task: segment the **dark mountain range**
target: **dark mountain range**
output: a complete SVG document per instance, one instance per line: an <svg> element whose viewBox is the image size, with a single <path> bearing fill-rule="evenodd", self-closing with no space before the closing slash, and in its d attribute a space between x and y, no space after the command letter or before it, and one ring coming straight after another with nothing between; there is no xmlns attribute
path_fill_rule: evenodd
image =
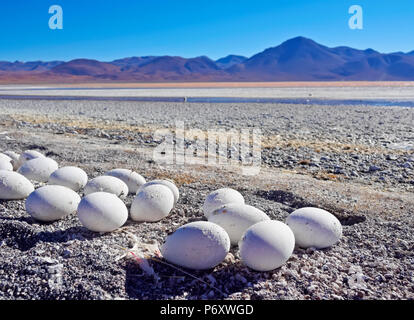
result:
<svg viewBox="0 0 414 320"><path fill-rule="evenodd" d="M247 60L248 58L243 56L235 55L228 55L228 56L221 58L215 61L216 65L222 69L227 69L233 66L234 65L239 64Z"/></svg>
<svg viewBox="0 0 414 320"><path fill-rule="evenodd" d="M300 80L304 81L325 80L414 80L414 57L407 54L382 54L372 49L361 50L345 47L328 48L309 39L299 37L287 41L276 47L270 48L254 56L242 63L234 66L228 70L234 76L246 80L267 81Z"/></svg>
<svg viewBox="0 0 414 320"><path fill-rule="evenodd" d="M65 63L62 61L52 61L48 62L36 61L26 62L16 61L14 62L0 61L0 71L10 71L14 72L19 71L45 71L50 69L60 64Z"/></svg>
<svg viewBox="0 0 414 320"><path fill-rule="evenodd" d="M146 62L136 66L127 71L134 73L140 73L148 75L163 74L179 75L200 74L208 74L216 72L220 69L212 60L205 56L201 57L187 59L180 57L162 56L160 57L155 57Z"/></svg>
<svg viewBox="0 0 414 320"><path fill-rule="evenodd" d="M115 60L111 62L101 62L96 60L78 59L67 62L56 61L46 62L39 61L31 62L0 62L0 81L5 82L22 82L28 79L33 82L39 81L46 82L50 79L66 82L87 81L349 81L356 81L360 80L373 81L414 80L414 51L407 53L399 52L384 54L372 49L360 50L343 46L332 48L324 46L304 37L298 37L289 40L276 47L269 48L249 58L235 55L230 55L214 61L205 56L193 58L186 58L171 56L156 56L134 57Z"/></svg>
<svg viewBox="0 0 414 320"><path fill-rule="evenodd" d="M143 57L132 57L121 59L115 60L111 62L108 62L121 68L121 71L128 71L132 69L142 65L158 57L154 56L145 56Z"/></svg>

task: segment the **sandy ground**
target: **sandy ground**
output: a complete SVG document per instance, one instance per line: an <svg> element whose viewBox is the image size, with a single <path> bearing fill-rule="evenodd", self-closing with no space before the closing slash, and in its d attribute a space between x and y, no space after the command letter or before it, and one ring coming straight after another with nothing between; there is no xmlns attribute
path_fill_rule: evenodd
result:
<svg viewBox="0 0 414 320"><path fill-rule="evenodd" d="M149 180L163 177L174 179L181 192L180 200L169 217L157 223L135 223L129 220L119 231L106 234L95 234L84 229L74 215L53 223L45 224L32 220L24 209L24 201L1 201L0 209L0 299L313 299L414 299L414 241L412 235L414 207L414 108L353 106L316 106L277 104L208 104L129 102L0 100L0 149L20 152L27 149L36 149L55 159L61 165L75 165L84 169L90 177L95 177L112 168L119 167L134 169ZM152 248L162 243L167 235L185 223L204 219L201 208L205 197L210 191L225 186L235 188L245 196L246 202L263 210L273 219L284 221L290 212L304 206L319 206L334 213L343 224L344 235L339 244L327 250L297 249L285 265L271 272L254 272L243 265L239 258L237 247L233 247L225 261L214 269L203 271L186 270L191 276L158 261L149 261L158 277L146 275L130 254L124 257L126 247ZM160 142L154 138L154 130L161 128L175 129L176 121L183 121L187 130L251 129L260 127L262 135L262 148L260 174L253 176L240 175L240 165L209 166L205 165L161 165L153 161L153 150ZM128 207L133 199L130 195L126 200Z"/></svg>

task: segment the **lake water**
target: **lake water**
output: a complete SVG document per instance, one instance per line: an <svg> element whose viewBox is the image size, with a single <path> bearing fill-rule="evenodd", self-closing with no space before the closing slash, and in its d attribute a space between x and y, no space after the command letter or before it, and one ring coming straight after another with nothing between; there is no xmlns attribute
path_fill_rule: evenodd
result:
<svg viewBox="0 0 414 320"><path fill-rule="evenodd" d="M322 105L355 105L414 107L414 86L388 87L302 87L270 88L261 87L255 88L127 88L76 88L41 86L9 86L1 85L0 90L0 99L58 100L139 101L166 102L211 103L276 103Z"/></svg>
<svg viewBox="0 0 414 320"><path fill-rule="evenodd" d="M373 99L366 100L362 99L354 100L346 99L339 100L335 99L295 98L248 98L226 97L122 97L118 96L114 97L84 96L74 96L64 95L54 96L32 95L0 95L0 99L36 100L76 100L115 101L160 102L176 102L199 103L277 103L315 105L357 105L380 106L414 107L414 101L377 100Z"/></svg>

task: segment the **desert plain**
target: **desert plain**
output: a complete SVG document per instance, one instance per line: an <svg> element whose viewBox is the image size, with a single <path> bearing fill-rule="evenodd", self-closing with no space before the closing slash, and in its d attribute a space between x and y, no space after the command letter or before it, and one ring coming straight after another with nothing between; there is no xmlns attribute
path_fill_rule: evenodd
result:
<svg viewBox="0 0 414 320"><path fill-rule="evenodd" d="M409 83L404 85L308 86L197 88L144 88L106 88L102 86L92 89L75 87L70 90L58 90L56 86L41 88L34 86L1 86L0 91L0 147L2 151L12 150L18 153L28 149L35 149L56 160L60 166L72 165L82 167L91 179L113 168L129 168L139 173L147 179L166 178L174 180L180 191L180 200L168 217L156 223L137 223L130 220L116 232L101 234L90 232L82 226L75 215L52 223L41 223L32 219L25 211L24 201L0 201L0 299L336 299L414 299L414 293L414 144L414 87ZM202 205L207 193L222 187L231 187L241 192L247 203L264 211L273 219L283 221L295 209L307 206L315 206L328 210L340 220L344 230L342 240L332 248L320 250L296 248L291 258L281 268L268 272L255 272L242 264L236 245L223 262L213 269L202 271L180 270L155 259L147 260L155 274L146 274L129 251L139 249L151 258L151 250L162 244L166 236L187 222L203 220ZM253 176L240 174L240 165L175 164L165 165L153 160L153 151L161 142L153 137L157 129L174 129L178 120L189 131L260 129L261 137L260 172ZM227 92L228 96L316 97L322 99L362 99L359 105L327 105L288 103L203 103L111 100L95 102L94 95L116 97L133 96L223 96ZM370 99L383 99L413 101L413 106L374 106L363 103ZM48 95L57 99L25 99L24 94ZM83 96L89 99L63 100L64 94ZM131 194L125 201L129 208L133 198ZM195 142L188 139L183 142L188 147ZM10 99L7 95L22 95Z"/></svg>

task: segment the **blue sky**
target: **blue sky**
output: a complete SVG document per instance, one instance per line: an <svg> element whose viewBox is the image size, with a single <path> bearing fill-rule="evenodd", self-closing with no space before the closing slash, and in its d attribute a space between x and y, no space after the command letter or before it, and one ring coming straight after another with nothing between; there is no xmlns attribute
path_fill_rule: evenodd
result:
<svg viewBox="0 0 414 320"><path fill-rule="evenodd" d="M329 46L346 45L361 49L373 48L382 52L407 51L414 50L414 0L385 1L373 0L273 0L269 1L223 0L162 1L156 0L139 1L124 0L1 0L0 5L0 27L1 33L0 60L16 61L47 60L68 60L81 57L106 61L129 56L158 55L176 55L187 57L206 55L214 59L230 54L238 54L249 56L296 36L304 36ZM355 4L361 5L364 11L364 30L351 30L348 26L349 15L348 8ZM63 8L63 30L51 30L48 26L50 15L47 10L55 3Z"/></svg>

